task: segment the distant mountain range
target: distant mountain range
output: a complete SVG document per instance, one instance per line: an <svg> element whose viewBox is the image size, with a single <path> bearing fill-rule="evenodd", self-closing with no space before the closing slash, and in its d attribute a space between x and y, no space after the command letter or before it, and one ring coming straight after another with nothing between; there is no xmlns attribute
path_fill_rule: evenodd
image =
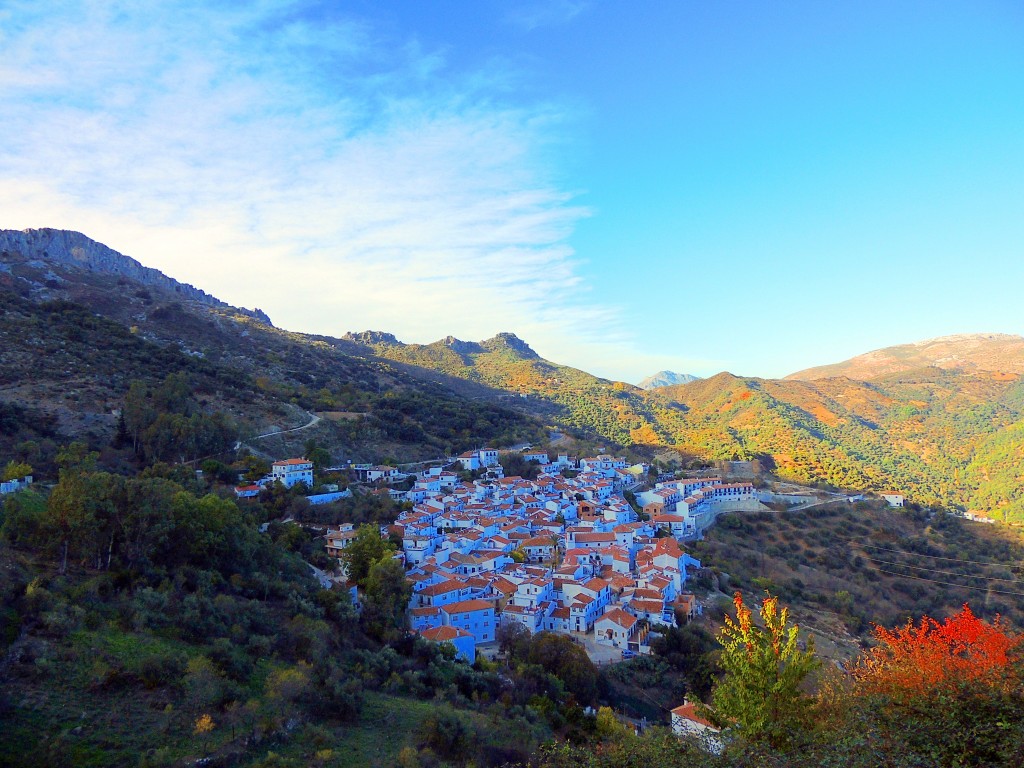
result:
<svg viewBox="0 0 1024 768"><path fill-rule="evenodd" d="M276 424L303 422L297 408L335 415L294 438L298 444L313 436L337 455L371 459L424 457L485 442L544 442L544 426L598 441L600 446L673 447L686 456L715 459L756 457L782 477L855 489L899 488L921 503L937 502L1024 521L1024 485L1021 481L1024 429L1024 338L997 334L962 335L888 348L778 380L738 377L728 373L647 390L546 360L512 332L479 341L463 341L451 336L426 345L403 343L390 333L369 331L333 338L278 330L261 311L234 308L76 233L53 230L0 233L0 454L20 440L86 437L99 445L114 432L116 412L132 379L158 381L171 372L186 371L205 406L233 414L245 436Z"/></svg>
<svg viewBox="0 0 1024 768"><path fill-rule="evenodd" d="M702 378L691 374L683 373L682 374L664 370L642 380L638 385L640 389L649 390L654 389L659 387L683 384L698 380Z"/></svg>

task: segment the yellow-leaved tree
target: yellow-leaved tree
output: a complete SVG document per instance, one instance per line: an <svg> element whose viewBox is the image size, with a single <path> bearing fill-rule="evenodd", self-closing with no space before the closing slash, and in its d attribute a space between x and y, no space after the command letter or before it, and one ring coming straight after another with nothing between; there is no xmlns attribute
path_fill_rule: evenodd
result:
<svg viewBox="0 0 1024 768"><path fill-rule="evenodd" d="M789 622L788 608L779 608L778 599L769 595L761 603L759 614L763 627L754 622L752 610L745 605L738 591L734 597L737 618L726 616L725 626L717 639L723 648L720 664L726 674L711 694L715 711L707 713L725 725L735 726L738 736L749 741L765 742L776 748L786 748L813 724L811 709L815 700L802 690L803 681L820 666L810 640L804 650L798 646L798 626Z"/></svg>

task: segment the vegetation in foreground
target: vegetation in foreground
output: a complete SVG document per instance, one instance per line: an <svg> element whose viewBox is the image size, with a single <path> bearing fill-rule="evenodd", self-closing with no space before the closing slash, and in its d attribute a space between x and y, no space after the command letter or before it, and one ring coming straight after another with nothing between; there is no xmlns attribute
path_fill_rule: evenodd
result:
<svg viewBox="0 0 1024 768"><path fill-rule="evenodd" d="M545 740L593 728L582 707L596 703L598 674L581 649L565 637L548 635L518 640L501 668L483 661L472 667L454 660L454 650L407 634L404 614L409 588L387 542L379 538L377 523L394 520L395 504L361 497L345 502L346 515L374 520L362 530L377 547L360 572L362 612L356 613L344 588L322 589L312 575L310 563L326 565L323 545L298 525L262 524L281 515L298 497L273 491L241 508L208 478L155 465L132 478L98 470L95 455L78 443L58 452L59 481L48 495L26 490L4 498L0 513L0 684L0 766L179 766L207 757L209 765L300 765L349 766L410 764L496 766L525 758Z"/></svg>
<svg viewBox="0 0 1024 768"><path fill-rule="evenodd" d="M848 674L822 669L811 648L797 647L797 628L789 624L787 612L772 596L762 601L758 623L737 592L735 614L720 637L724 677L713 692L714 709L704 708L704 714L723 727L717 750L709 740L691 736L682 739L661 728L639 736L623 730L608 730L598 742L587 745L561 743L544 746L530 764L534 768L619 768L654 765L670 768L713 768L823 766L913 768L967 766L1018 766L1024 750L1024 660L1021 635L1011 632L1002 621L980 621L966 605L957 614L941 622L926 617L893 630L877 628L874 646L862 653Z"/></svg>

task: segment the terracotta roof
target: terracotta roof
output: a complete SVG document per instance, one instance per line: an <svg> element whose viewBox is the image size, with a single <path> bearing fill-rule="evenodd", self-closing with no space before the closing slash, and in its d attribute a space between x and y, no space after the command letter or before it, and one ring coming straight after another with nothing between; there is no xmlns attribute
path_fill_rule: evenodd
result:
<svg viewBox="0 0 1024 768"><path fill-rule="evenodd" d="M303 458L291 458L293 459L282 460L273 462L273 466L288 466L312 464L313 463Z"/></svg>
<svg viewBox="0 0 1024 768"><path fill-rule="evenodd" d="M460 590L466 588L466 584L459 581L450 579L441 583L429 586L420 591L420 595L434 596Z"/></svg>
<svg viewBox="0 0 1024 768"><path fill-rule="evenodd" d="M697 713L695 704L688 702L671 710L672 714L699 724L712 729L719 730L716 726L705 718L701 716Z"/></svg>
<svg viewBox="0 0 1024 768"><path fill-rule="evenodd" d="M579 542L611 542L615 540L615 536L614 533L577 533L574 537L574 541Z"/></svg>
<svg viewBox="0 0 1024 768"><path fill-rule="evenodd" d="M683 553L677 541L674 538L666 537L658 540L654 547L654 553L655 557L662 555L667 555L675 557L680 557Z"/></svg>
<svg viewBox="0 0 1024 768"><path fill-rule="evenodd" d="M420 635L428 640L439 642L451 641L461 637L473 637L470 633L457 627L447 626L441 626L420 631Z"/></svg>
<svg viewBox="0 0 1024 768"><path fill-rule="evenodd" d="M633 627L637 623L638 619L619 608L614 608L601 616L597 621L609 620L627 630Z"/></svg>
<svg viewBox="0 0 1024 768"><path fill-rule="evenodd" d="M465 613L482 610L493 609L493 604L485 600L479 599L472 599L457 602L441 606L442 610L449 614L458 613Z"/></svg>

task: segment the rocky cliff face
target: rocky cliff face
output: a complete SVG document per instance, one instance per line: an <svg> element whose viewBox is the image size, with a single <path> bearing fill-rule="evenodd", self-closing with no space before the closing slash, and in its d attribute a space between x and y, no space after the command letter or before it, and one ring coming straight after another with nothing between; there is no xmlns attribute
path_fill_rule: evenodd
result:
<svg viewBox="0 0 1024 768"><path fill-rule="evenodd" d="M183 299L215 307L232 308L224 302L191 285L178 282L155 269L144 266L138 261L74 231L45 228L22 230L0 230L0 269L19 263L46 268L81 270L102 274L122 276L142 284L170 292ZM233 308L268 325L272 324L270 319L263 311Z"/></svg>
<svg viewBox="0 0 1024 768"><path fill-rule="evenodd" d="M377 345L394 346L400 347L405 345L392 334L384 332L368 330L361 332L347 332L342 338L345 340L372 347Z"/></svg>
<svg viewBox="0 0 1024 768"><path fill-rule="evenodd" d="M503 349L509 349L515 352L524 359L541 360L540 356L524 341L517 337L514 333L502 332L487 340L480 342L480 346L485 349L491 351L497 351Z"/></svg>
<svg viewBox="0 0 1024 768"><path fill-rule="evenodd" d="M450 348L457 353L461 355L478 354L485 351L480 343L463 341L450 335L441 341L441 344Z"/></svg>

